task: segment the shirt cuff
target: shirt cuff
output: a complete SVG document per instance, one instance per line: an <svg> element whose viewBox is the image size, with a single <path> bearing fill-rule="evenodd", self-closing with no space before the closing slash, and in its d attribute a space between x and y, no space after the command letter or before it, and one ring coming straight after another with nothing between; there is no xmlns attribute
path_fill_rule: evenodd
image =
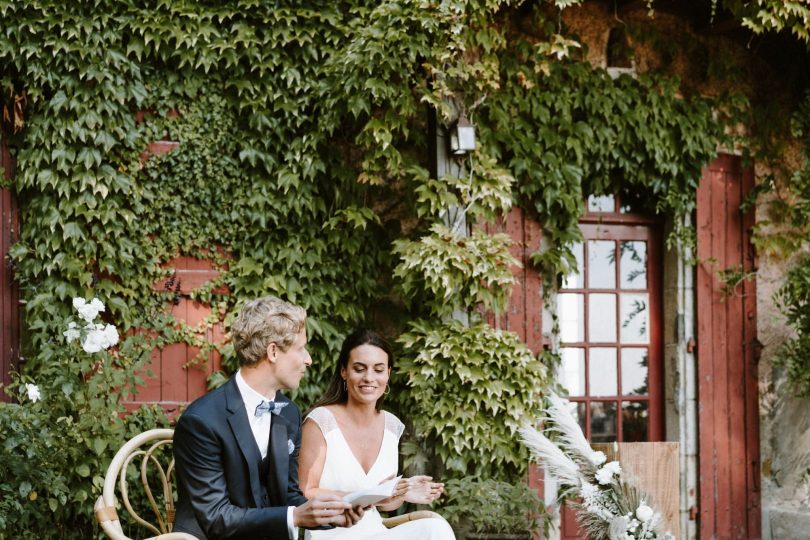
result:
<svg viewBox="0 0 810 540"><path fill-rule="evenodd" d="M298 528L294 524L294 506L289 506L287 513L287 527L289 538L291 540L298 540Z"/></svg>

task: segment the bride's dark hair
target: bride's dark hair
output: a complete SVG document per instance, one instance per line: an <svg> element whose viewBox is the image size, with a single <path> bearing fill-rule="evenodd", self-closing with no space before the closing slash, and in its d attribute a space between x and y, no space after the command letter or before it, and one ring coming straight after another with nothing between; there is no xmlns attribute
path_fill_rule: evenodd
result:
<svg viewBox="0 0 810 540"><path fill-rule="evenodd" d="M391 347L387 341L379 334L372 330L362 328L355 331L346 337L342 345L332 378L323 396L309 410L322 406L348 402L348 393L344 386L344 380L341 376L341 370L348 367L349 356L352 350L362 345L368 344L379 348L387 354L389 370L393 368L394 359ZM383 395L377 401L375 405L376 410L381 410L385 396Z"/></svg>

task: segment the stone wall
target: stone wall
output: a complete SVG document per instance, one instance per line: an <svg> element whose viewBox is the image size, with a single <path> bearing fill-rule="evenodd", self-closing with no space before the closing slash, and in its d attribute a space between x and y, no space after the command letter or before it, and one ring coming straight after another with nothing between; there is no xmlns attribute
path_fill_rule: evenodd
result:
<svg viewBox="0 0 810 540"><path fill-rule="evenodd" d="M799 399L793 396L785 372L773 365L773 358L790 333L774 300L774 294L780 288L788 261L767 253L761 253L758 260L757 287L758 338L762 346L759 368L760 402L760 445L761 457L763 538L778 540L807 539L810 535L810 398ZM757 219L761 224L769 218L766 198L757 205ZM771 172L759 165L757 175L762 177Z"/></svg>

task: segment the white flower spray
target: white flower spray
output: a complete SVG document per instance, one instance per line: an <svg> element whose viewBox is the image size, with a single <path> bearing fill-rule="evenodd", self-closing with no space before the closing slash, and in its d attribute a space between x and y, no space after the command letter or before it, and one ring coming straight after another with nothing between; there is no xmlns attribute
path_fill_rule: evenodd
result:
<svg viewBox="0 0 810 540"><path fill-rule="evenodd" d="M576 494L582 499L579 510L580 523L589 537L605 540L673 540L671 533L662 533L657 530L663 521L661 515L648 505L643 493L622 478L622 469L618 461L608 461L605 453L593 450L571 412L569 403L554 394L548 397L549 404L542 419L550 438L530 425L525 426L519 430L523 442L551 476L555 478L560 488L559 497ZM626 489L640 496L638 506L631 510L627 500Z"/></svg>
<svg viewBox="0 0 810 540"><path fill-rule="evenodd" d="M73 298L73 305L84 324L80 325L73 321L69 322L67 330L63 334L69 343L79 339L84 351L91 354L99 352L117 344L119 340L119 335L117 329L114 325L94 322L98 314L105 311L105 306L97 297L88 302L83 298Z"/></svg>

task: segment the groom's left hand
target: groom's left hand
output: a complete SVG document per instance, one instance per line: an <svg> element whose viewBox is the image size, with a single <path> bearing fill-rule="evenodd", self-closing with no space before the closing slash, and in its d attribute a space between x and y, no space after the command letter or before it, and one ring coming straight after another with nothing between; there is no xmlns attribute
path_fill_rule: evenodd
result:
<svg viewBox="0 0 810 540"><path fill-rule="evenodd" d="M345 523L342 527L352 527L361 520L365 512L365 508L358 506L354 506L344 511Z"/></svg>

